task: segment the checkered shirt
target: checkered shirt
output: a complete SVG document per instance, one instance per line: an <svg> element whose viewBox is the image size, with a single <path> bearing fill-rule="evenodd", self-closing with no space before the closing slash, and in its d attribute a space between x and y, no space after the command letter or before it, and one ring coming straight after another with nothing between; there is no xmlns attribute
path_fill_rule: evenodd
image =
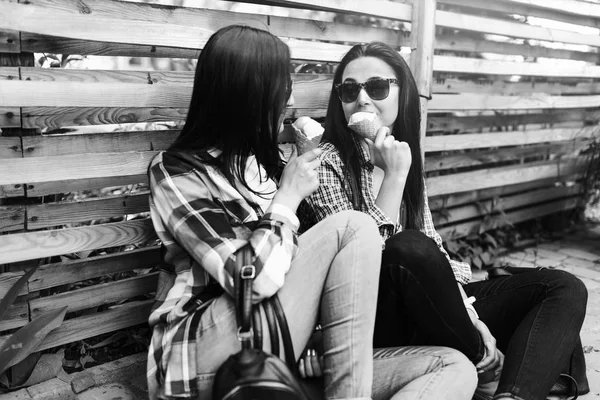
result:
<svg viewBox="0 0 600 400"><path fill-rule="evenodd" d="M199 299L199 308L224 291L233 296L235 255L242 247L251 246L257 276L253 282L253 301L258 302L273 295L283 286L285 277L297 248L298 219L290 209L281 205L272 205L263 212L252 207L247 199L252 199L252 194L240 184L235 187L214 167L203 163L194 155L177 152L161 152L152 160L148 171L151 191L150 200L151 217L156 231L163 244L165 262L174 269L175 276L164 290L157 290L157 300L149 319L153 332L148 358L147 375L150 398L176 399L197 397L196 376L196 336L199 324L199 312L189 311L184 306L192 296Z"/></svg>
<svg viewBox="0 0 600 400"><path fill-rule="evenodd" d="M354 209L352 202L352 190L346 178L346 169L337 149L330 143L321 143L320 147L323 151L319 171L320 186L304 203L300 214L303 228L308 228L328 216L344 210L350 210ZM365 212L373 218L378 225L381 236L384 241L394 234L402 230L401 224L393 222L376 204L373 189L373 175L374 165L368 160L369 156L359 144L359 154L361 165L362 194L366 202L359 211ZM469 263L459 262L451 259L442 244L442 240L435 228L427 199L426 189L425 194L423 233L434 240L444 255L448 258L457 282L465 284L471 280L471 269Z"/></svg>

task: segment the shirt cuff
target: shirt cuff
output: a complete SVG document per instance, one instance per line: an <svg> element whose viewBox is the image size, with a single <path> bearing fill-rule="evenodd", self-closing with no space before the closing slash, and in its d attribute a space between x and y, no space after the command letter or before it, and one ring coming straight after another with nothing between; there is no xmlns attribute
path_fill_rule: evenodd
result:
<svg viewBox="0 0 600 400"><path fill-rule="evenodd" d="M273 214L283 217L285 219L287 219L292 226L294 231L298 230L300 223L298 218L294 212L288 207L284 205L280 204L271 204L266 212Z"/></svg>

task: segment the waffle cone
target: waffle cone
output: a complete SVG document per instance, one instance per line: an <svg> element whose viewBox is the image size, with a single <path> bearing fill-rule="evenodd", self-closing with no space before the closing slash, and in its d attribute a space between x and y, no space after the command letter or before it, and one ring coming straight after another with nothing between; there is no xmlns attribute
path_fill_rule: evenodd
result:
<svg viewBox="0 0 600 400"><path fill-rule="evenodd" d="M367 138L371 140L375 140L376 135L378 131L382 126L380 119L376 115L374 118L367 115L365 115L370 113L357 113L351 116L348 127L361 136ZM364 116L357 114L365 114Z"/></svg>
<svg viewBox="0 0 600 400"><path fill-rule="evenodd" d="M313 150L318 147L322 137L322 135L317 136L312 139L310 139L301 131L294 127L294 133L297 150L299 155L309 151Z"/></svg>

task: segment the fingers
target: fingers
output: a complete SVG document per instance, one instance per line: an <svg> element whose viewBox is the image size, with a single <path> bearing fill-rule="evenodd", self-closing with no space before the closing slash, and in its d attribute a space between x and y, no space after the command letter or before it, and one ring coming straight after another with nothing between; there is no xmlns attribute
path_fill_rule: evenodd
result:
<svg viewBox="0 0 600 400"><path fill-rule="evenodd" d="M300 375L303 379L307 377L306 373L304 357L299 360L298 366L298 370L300 374Z"/></svg>
<svg viewBox="0 0 600 400"><path fill-rule="evenodd" d="M479 319L474 325L479 332L484 343L485 349L485 355L483 359L476 365L478 372L480 373L496 368L500 360L499 359L498 351L496 347L496 341L485 324Z"/></svg>
<svg viewBox="0 0 600 400"><path fill-rule="evenodd" d="M298 157L298 152L297 147L298 146L294 145L292 147L292 152L288 160L288 163L292 161Z"/></svg>
<svg viewBox="0 0 600 400"><path fill-rule="evenodd" d="M392 137L392 139L394 138L390 135L390 131L389 128L385 127L381 127L378 131L376 135L374 143L376 147L381 147L384 142L388 137Z"/></svg>
<svg viewBox="0 0 600 400"><path fill-rule="evenodd" d="M309 349L306 353L304 360L304 364L307 377L315 377L314 372L312 359L313 357L314 351L315 350Z"/></svg>
<svg viewBox="0 0 600 400"><path fill-rule="evenodd" d="M323 377L323 357L317 354L316 350L312 349L308 349L304 355L299 361L298 368L300 373L303 378L308 378Z"/></svg>

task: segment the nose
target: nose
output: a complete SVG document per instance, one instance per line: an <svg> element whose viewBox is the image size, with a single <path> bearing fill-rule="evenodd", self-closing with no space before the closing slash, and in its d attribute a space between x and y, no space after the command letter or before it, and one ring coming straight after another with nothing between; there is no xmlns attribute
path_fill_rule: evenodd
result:
<svg viewBox="0 0 600 400"><path fill-rule="evenodd" d="M367 104L371 102L371 98L368 95L365 89L366 88L361 88L359 93L357 99L358 104L361 105Z"/></svg>
<svg viewBox="0 0 600 400"><path fill-rule="evenodd" d="M295 102L294 96L295 95L291 94L289 99L288 100L287 104L286 102L286 107L290 107L294 106Z"/></svg>

